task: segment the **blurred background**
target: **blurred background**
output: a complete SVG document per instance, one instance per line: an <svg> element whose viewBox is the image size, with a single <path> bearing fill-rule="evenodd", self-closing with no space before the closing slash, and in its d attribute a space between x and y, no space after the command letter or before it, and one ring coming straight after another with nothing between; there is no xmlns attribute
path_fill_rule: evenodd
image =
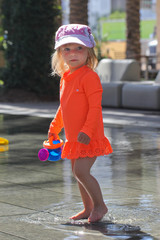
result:
<svg viewBox="0 0 160 240"><path fill-rule="evenodd" d="M23 101L28 100L35 101L40 100L49 101L58 99L59 77L51 77L51 56L54 50L54 36L57 29L61 24L76 23L86 24L91 27L96 41L96 53L99 61L103 58L120 59L135 59L140 62L141 70L140 75L142 80L154 80L160 68L160 0L136 0L134 1L124 0L41 0L37 1L33 0L18 1L10 0L0 0L0 101Z"/></svg>

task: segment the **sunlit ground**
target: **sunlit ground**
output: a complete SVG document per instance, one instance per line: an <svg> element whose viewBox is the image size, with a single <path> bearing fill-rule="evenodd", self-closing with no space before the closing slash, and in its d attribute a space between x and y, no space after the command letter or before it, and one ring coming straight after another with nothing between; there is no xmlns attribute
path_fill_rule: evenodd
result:
<svg viewBox="0 0 160 240"><path fill-rule="evenodd" d="M77 185L71 173L70 161L65 159L57 162L43 162L39 161L37 154L47 136L48 127L50 119L36 117L22 116L6 115L0 114L0 130L1 136L9 140L9 149L0 152L0 239L13 240L25 239L30 240L47 239L79 239L83 240L98 239L140 239L144 240L159 239L160 233L160 203L159 205L160 194L160 129L140 126L118 126L105 124L105 133L112 145L114 153L111 155L98 158L92 169L92 173L100 183L105 201L109 209L109 212L100 223L92 224L88 224L87 220L72 222L69 217L81 210L83 207ZM60 137L64 139L64 133L62 132Z"/></svg>

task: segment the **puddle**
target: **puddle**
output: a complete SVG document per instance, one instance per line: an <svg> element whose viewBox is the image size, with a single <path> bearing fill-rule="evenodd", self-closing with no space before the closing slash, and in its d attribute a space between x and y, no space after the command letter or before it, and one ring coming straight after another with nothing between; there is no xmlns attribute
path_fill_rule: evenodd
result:
<svg viewBox="0 0 160 240"><path fill-rule="evenodd" d="M95 235L99 233L107 237L111 237L111 238L120 240L124 239L131 240L159 240L147 233L142 230L143 226L145 226L145 219L148 223L149 220L145 218L148 214L148 211L145 216L138 208L136 212L124 208L112 206L111 213L105 216L101 222L93 223L89 223L85 220L74 221L68 219L68 214L72 215L74 211L79 211L82 207L82 203L74 204L74 207L69 204L60 203L55 205L51 207L46 210L29 215L22 218L19 220L32 224L36 224L43 225L44 228L51 229L59 231L66 231L76 237L80 233L78 232L83 232L83 235L87 234ZM152 220L153 216L150 216ZM122 218L126 217L126 219Z"/></svg>
<svg viewBox="0 0 160 240"><path fill-rule="evenodd" d="M122 224L118 224L110 222L102 221L98 223L91 223L93 224L85 223L67 223L64 225L69 226L83 227L86 229L91 230L98 231L104 235L107 236L111 237L114 239L118 239L118 240L122 239L135 240L155 240L155 238L141 231L139 226L126 225Z"/></svg>

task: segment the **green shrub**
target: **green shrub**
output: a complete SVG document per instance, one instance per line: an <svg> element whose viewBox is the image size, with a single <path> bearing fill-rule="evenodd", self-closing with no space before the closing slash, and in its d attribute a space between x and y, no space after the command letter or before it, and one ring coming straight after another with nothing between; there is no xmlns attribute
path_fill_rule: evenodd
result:
<svg viewBox="0 0 160 240"><path fill-rule="evenodd" d="M54 39L54 34L57 28L57 18L60 14L60 8L57 4L57 0L3 0L2 4L3 24L4 35L6 46L5 52L6 64L6 68L4 72L3 79L5 88L9 89L14 88L24 89L35 92L39 94L48 94L57 92L57 88L58 84L50 75L51 71L50 63L51 55L53 51Z"/></svg>

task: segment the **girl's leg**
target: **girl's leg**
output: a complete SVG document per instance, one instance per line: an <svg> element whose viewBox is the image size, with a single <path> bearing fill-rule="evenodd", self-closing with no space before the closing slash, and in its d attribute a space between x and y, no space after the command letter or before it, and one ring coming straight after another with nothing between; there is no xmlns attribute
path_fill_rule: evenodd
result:
<svg viewBox="0 0 160 240"><path fill-rule="evenodd" d="M70 218L74 220L87 219L89 217L91 213L93 208L93 204L92 200L87 192L81 183L78 180L78 184L79 188L83 203L84 207L84 210L83 210L75 215L71 217ZM73 171L74 167L75 159L73 160L71 160L72 166L72 170L74 175L74 169ZM75 177L76 179L76 176Z"/></svg>
<svg viewBox="0 0 160 240"><path fill-rule="evenodd" d="M90 170L96 159L96 157L92 157L94 158L80 158L75 160L73 168L74 175L75 175L77 179L86 191L92 200L93 204L93 208L91 213L88 219L89 222L94 222L98 221L103 218L103 217L107 212L108 210L103 200L103 199L100 187L96 179L90 174Z"/></svg>

